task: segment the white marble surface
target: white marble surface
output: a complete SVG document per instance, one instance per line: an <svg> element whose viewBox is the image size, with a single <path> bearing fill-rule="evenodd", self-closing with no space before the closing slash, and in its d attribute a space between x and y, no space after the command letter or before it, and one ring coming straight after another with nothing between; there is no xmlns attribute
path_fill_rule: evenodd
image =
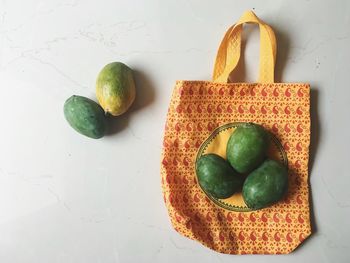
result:
<svg viewBox="0 0 350 263"><path fill-rule="evenodd" d="M350 176L348 170L349 154L350 48L350 2L325 0L295 1L278 0L254 1L223 0L219 1L180 0L176 1L66 0L0 0L0 87L1 91L0 182L0 263L41 263L52 262L73 263L150 262L258 262L262 260L272 262L349 262ZM210 79L216 50L225 30L247 9L255 9L256 13L275 28L279 42L278 79L287 82L310 82L314 90L312 101L313 135L311 180L316 232L293 254L285 256L234 256L218 254L193 241L184 238L172 230L161 195L159 165L164 122L173 85L176 79ZM74 132L64 120L62 109L65 99L73 94L94 98L94 82L100 68L110 61L123 61L136 70L139 97L132 111L114 122L114 133L100 140L88 139ZM258 55L258 31L253 29L246 48L247 73L246 80L252 81L256 79Z"/></svg>

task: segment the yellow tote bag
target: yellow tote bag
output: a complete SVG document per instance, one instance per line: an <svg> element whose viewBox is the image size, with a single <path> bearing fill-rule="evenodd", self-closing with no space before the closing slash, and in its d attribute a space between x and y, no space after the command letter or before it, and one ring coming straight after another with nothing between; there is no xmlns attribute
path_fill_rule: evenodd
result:
<svg viewBox="0 0 350 263"><path fill-rule="evenodd" d="M290 253L311 234L309 210L308 169L310 134L310 88L308 84L300 83L274 83L274 71L276 52L276 40L272 29L249 10L227 32L219 48L216 59L212 82L206 81L177 81L172 96L166 121L161 168L161 180L165 203L174 229L188 238L199 241L205 246L222 253L233 254L283 254ZM195 170L196 159L206 153L216 153L225 158L226 143L235 128L245 122L253 122L263 125L271 134L271 146L269 150L269 157L281 161L289 168L289 189L286 198L270 207L252 212L245 204L240 192L227 199L217 199L205 193L197 182ZM234 70L240 57L241 35L244 23L254 23L260 26L260 62L258 83L227 83L229 74Z"/></svg>

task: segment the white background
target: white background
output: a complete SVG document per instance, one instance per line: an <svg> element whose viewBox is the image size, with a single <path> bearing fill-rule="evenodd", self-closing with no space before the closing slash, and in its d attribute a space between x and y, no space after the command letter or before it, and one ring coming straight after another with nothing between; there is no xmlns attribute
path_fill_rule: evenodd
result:
<svg viewBox="0 0 350 263"><path fill-rule="evenodd" d="M350 262L349 228L350 206L349 144L350 60L350 1L317 0L303 1L259 0L255 1L151 0L147 1L77 0L0 0L0 126L0 263L36 263L59 262L65 263L158 262L263 262ZM159 169L163 130L168 103L176 79L210 80L217 47L226 30L246 9L252 9L276 30L278 42L277 80L285 82L309 82L312 87L312 123L311 180L315 233L295 252L286 256L239 256L221 255L179 235L171 227L161 195ZM104 65L113 61L123 61L135 70L138 96L135 105L127 114L114 120L111 134L98 141L81 136L68 126L62 113L64 101L73 94L95 98L94 85L97 74ZM245 58L246 64L244 81L255 81L258 67L258 30L248 26L248 39Z"/></svg>

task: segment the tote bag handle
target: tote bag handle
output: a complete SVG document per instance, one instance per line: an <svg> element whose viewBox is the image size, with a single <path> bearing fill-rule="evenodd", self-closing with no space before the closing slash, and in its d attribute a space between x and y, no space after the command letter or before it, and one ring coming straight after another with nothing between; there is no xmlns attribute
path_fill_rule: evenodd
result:
<svg viewBox="0 0 350 263"><path fill-rule="evenodd" d="M213 75L213 81L216 82L227 83L229 75L236 67L240 58L241 48L241 37L244 23L253 23L259 25L260 33L260 51L259 74L258 83L274 83L274 70L276 58L276 40L275 35L271 27L258 18L252 11L246 11L235 25L231 26L226 33L219 47L216 58Z"/></svg>

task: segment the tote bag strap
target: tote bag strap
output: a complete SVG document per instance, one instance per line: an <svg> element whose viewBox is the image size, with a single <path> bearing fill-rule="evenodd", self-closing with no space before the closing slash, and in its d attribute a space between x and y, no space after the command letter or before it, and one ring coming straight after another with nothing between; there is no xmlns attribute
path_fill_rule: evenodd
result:
<svg viewBox="0 0 350 263"><path fill-rule="evenodd" d="M237 23L229 28L224 37L219 47L216 58L213 75L213 81L216 82L227 83L229 75L236 67L240 58L241 48L241 37L244 23L253 23L259 25L260 33L260 51L259 74L258 83L274 83L274 71L276 56L276 40L275 35L271 27L258 18L252 11L247 11L242 16Z"/></svg>

